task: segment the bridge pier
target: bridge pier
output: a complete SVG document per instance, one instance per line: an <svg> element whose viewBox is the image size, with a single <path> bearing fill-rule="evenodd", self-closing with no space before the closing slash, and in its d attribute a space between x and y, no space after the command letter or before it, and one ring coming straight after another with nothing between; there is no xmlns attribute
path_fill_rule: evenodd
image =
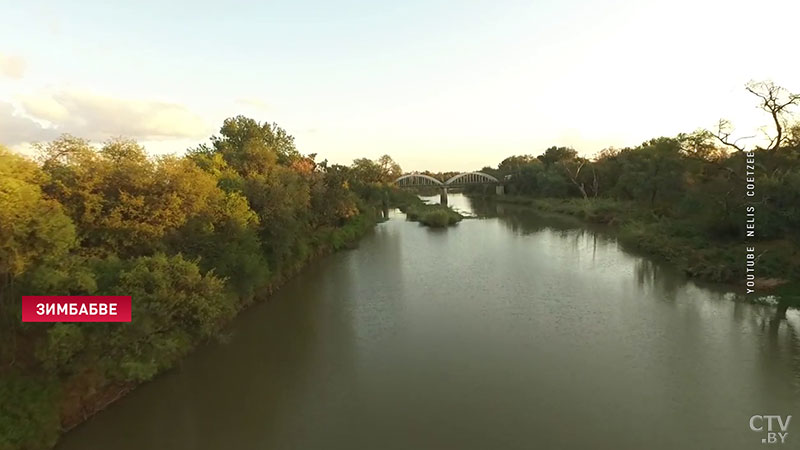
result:
<svg viewBox="0 0 800 450"><path fill-rule="evenodd" d="M498 184L497 186L496 184L496 195L501 196L499 195L504 195L504 187L502 184Z"/></svg>
<svg viewBox="0 0 800 450"><path fill-rule="evenodd" d="M447 190L446 186L441 188L440 197L440 204L446 206L448 205Z"/></svg>

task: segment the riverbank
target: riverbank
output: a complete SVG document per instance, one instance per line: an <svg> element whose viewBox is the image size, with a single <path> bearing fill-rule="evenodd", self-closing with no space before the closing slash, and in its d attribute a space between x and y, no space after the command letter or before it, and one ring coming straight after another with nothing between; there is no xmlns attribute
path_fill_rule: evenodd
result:
<svg viewBox="0 0 800 450"><path fill-rule="evenodd" d="M52 377L40 379L18 376L0 385L0 398L9 399L19 402L25 417L19 417L8 422L0 419L0 450L6 450L50 448L55 445L60 435L74 428L130 393L139 386L170 370L180 363L181 359L203 344L206 340L190 342L183 356L157 371L154 376L139 382L114 382L101 375L102 367L89 366L78 369L68 377ZM268 284L260 288L252 300L241 302L239 307L228 323L255 303L265 301L285 283L302 272L309 263L339 250L351 248L381 220L378 209L370 207L338 227L325 227L315 230L309 241L309 250L306 257L286 266L272 275ZM0 418L17 415L0 414ZM22 446L13 445L14 442L23 442ZM0 405L4 408L15 405Z"/></svg>
<svg viewBox="0 0 800 450"><path fill-rule="evenodd" d="M542 212L572 216L586 223L600 224L612 227L623 245L670 263L690 277L705 281L741 286L746 277L745 251L743 240L722 239L701 233L689 223L685 223L655 214L633 203L606 199L569 199L535 198L509 195L489 197L500 203L529 207ZM757 247L760 255L757 266L756 290L761 294L795 295L797 288L791 281L800 280L800 249L795 241L786 239L758 242Z"/></svg>
<svg viewBox="0 0 800 450"><path fill-rule="evenodd" d="M379 222L377 212L371 214L362 212L340 227L318 229L312 241L313 248L309 257L275 274L269 284L263 287L253 301L245 304L236 314L244 313L249 306L264 301L268 301L270 296L289 280L299 275L308 264L320 258L340 250L354 248L358 240L374 227ZM130 384L121 386L108 386L97 391L98 395L93 401L86 404L81 404L72 414L62 415L62 432L68 431L109 406L135 389L138 384ZM197 342L192 351L203 342ZM162 371L159 375L171 368Z"/></svg>

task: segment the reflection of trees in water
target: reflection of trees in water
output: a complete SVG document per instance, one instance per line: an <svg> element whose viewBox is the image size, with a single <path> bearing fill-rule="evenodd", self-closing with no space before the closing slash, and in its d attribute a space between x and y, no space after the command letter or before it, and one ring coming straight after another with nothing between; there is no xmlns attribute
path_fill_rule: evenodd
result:
<svg viewBox="0 0 800 450"><path fill-rule="evenodd" d="M776 316L774 308L768 306L754 305L746 302L743 296L737 296L733 304L732 319L743 329L757 330L761 342L759 354L759 367L763 368L763 373L767 379L764 383L771 383L784 377L775 375L788 371L792 384L794 395L800 395L800 332L798 328L797 317L790 316L787 320L782 320Z"/></svg>
<svg viewBox="0 0 800 450"><path fill-rule="evenodd" d="M800 330L798 330L798 317L793 315L784 321L776 316L774 307L755 305L745 302L744 297L734 295L718 287L698 285L677 273L665 264L643 258L637 258L634 268L634 274L637 285L650 296L674 303L682 297L691 305L701 308L708 301L732 303L731 318L741 330L753 330L752 335L759 339L760 349L758 353L759 362L766 383L782 382L787 379L791 379L792 389L795 395L800 395ZM696 287L703 290L703 298L694 303L691 289Z"/></svg>
<svg viewBox="0 0 800 450"><path fill-rule="evenodd" d="M589 228L579 227L581 228L557 229L547 226L560 237L564 238L570 241L574 250L587 250L591 249L593 258L596 257L598 246L602 247L606 247L610 245L616 245L616 238L608 234Z"/></svg>
<svg viewBox="0 0 800 450"><path fill-rule="evenodd" d="M498 214L502 214L501 210L503 209L499 203L489 198L477 197L473 197L466 197L470 207L474 214L480 217L485 217L489 218L498 216Z"/></svg>
<svg viewBox="0 0 800 450"><path fill-rule="evenodd" d="M650 261L643 259L639 259L635 262L634 269L634 274L638 286L642 288L650 287L654 285L657 278L657 266Z"/></svg>
<svg viewBox="0 0 800 450"><path fill-rule="evenodd" d="M499 217L501 222L510 230L517 234L527 235L549 230L557 236L571 241L574 249L583 248L591 244L593 255L596 254L598 244L616 243L616 239L612 234L605 232L601 229L581 222L577 219L571 217L548 214L523 206L509 205L505 208L493 201L481 201L477 199L470 198L475 213L482 217Z"/></svg>
<svg viewBox="0 0 800 450"><path fill-rule="evenodd" d="M744 302L740 295L731 295L730 290L719 286L692 281L663 262L653 260L642 254L621 246L623 252L634 255L634 280L640 290L669 303L676 303L687 290L693 287L702 289L704 293L702 301L730 302L733 296L732 318L739 326L759 331L759 337L763 342L759 356L764 375L769 383L787 379L785 375L788 369L795 394L800 395L800 326L797 315L793 315L787 320L776 320L775 308L755 306ZM592 258L596 257L598 245L618 242L613 234L595 230L579 222L541 214L529 208L508 205L503 206L487 199L469 198L472 209L479 217L499 217L501 223L516 234L528 235L548 230L560 237L568 240L575 250L588 250L591 246Z"/></svg>
<svg viewBox="0 0 800 450"><path fill-rule="evenodd" d="M587 250L591 244L593 259L596 255L596 249L598 234L595 232L585 228L578 228L580 229L568 230L554 230L555 233L566 241L569 242L572 250L578 252Z"/></svg>
<svg viewBox="0 0 800 450"><path fill-rule="evenodd" d="M515 213L517 214L507 215L500 218L502 223L509 229L516 234L529 235L544 230L546 227L542 224L532 219L533 215L529 213Z"/></svg>
<svg viewBox="0 0 800 450"><path fill-rule="evenodd" d="M774 369L788 369L791 375L794 394L800 395L800 336L796 325L793 320L777 318L772 309L763 307L758 309L761 314L751 314L754 325L761 331L764 338L763 352L760 354L763 367L768 368L775 366L783 366Z"/></svg>
<svg viewBox="0 0 800 450"><path fill-rule="evenodd" d="M592 260L596 259L598 246L605 246L610 244L617 245L617 238L600 227L594 227L580 222L575 218L544 214L530 208L512 205L502 211L499 204L492 205L496 202L483 202L475 201L472 206L478 215L486 217L490 211L482 208L490 208L497 206L497 216L504 225L516 234L528 235L544 231L548 231L570 243L573 250L580 252L591 250Z"/></svg>
<svg viewBox="0 0 800 450"><path fill-rule="evenodd" d="M662 264L645 258L637 257L634 266L634 274L635 280L638 286L642 291L660 293L654 297L671 302L675 302L682 287L686 286L686 279L678 275L674 271Z"/></svg>
<svg viewBox="0 0 800 450"><path fill-rule="evenodd" d="M534 210L526 208L507 208L502 215L497 216L506 227L517 234L528 235L549 229L563 237L567 237L576 231L585 231L586 229L579 223L569 218L565 218L543 215Z"/></svg>

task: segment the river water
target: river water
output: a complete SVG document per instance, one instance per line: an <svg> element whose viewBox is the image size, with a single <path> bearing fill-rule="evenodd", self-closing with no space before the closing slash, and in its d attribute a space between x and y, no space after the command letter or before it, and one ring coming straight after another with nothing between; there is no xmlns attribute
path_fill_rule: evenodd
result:
<svg viewBox="0 0 800 450"><path fill-rule="evenodd" d="M236 320L226 341L203 346L175 369L140 388L63 437L59 450L88 449L371 449L761 449L768 433L750 430L751 415L797 415L788 428L787 444L770 447L798 448L800 435L800 314L790 310L788 322L773 322L771 308L733 301L725 288L699 285L647 258L628 253L610 234L526 210L473 201L452 193L449 204L480 216L445 230L433 230L408 221L398 211L362 240L358 248L318 260L266 302L252 307Z"/></svg>

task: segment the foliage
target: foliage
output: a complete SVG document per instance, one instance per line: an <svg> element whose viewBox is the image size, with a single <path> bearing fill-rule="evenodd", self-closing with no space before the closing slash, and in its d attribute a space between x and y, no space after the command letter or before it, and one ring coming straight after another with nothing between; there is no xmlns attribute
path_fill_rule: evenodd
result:
<svg viewBox="0 0 800 450"><path fill-rule="evenodd" d="M159 254L151 257L141 257L131 262L119 273L116 281L109 291L119 295L129 295L134 298L131 324L124 326L110 326L103 334L107 336L107 344L100 344L104 368L110 379L121 381L144 381L173 364L190 349L193 343L212 336L236 313L233 297L225 294L223 281L210 272L203 275L196 264L178 255L170 257Z"/></svg>
<svg viewBox="0 0 800 450"><path fill-rule="evenodd" d="M785 281L800 277L800 247L797 243L800 234L800 124L791 121L791 108L800 103L800 97L770 82L750 82L746 89L756 96L759 107L772 118L774 130L767 132L769 143L765 148L754 148L749 155L736 141L731 141L732 125L723 119L717 131L702 130L649 140L635 147L603 150L591 159L582 158L570 147L551 147L535 158L530 155L513 156L503 160L497 167L512 201L520 197L538 199L534 204L545 209L576 215L586 220L621 225L621 237L635 247L680 263L689 274L716 281L742 280L741 241L746 234L745 207L756 208L756 235L750 240L766 251L759 258L759 272L762 277L778 277ZM746 183L755 185L755 197L746 196ZM750 155L755 160L754 170L747 170Z"/></svg>
<svg viewBox="0 0 800 450"><path fill-rule="evenodd" d="M316 254L349 247L376 222L379 210L386 209L395 192L386 184L402 171L388 155L377 160L359 159L351 166L329 165L298 153L291 135L279 127L240 116L225 120L218 135L182 156L151 157L139 143L119 137L96 147L87 141L67 135L40 146L37 162L0 148L0 399L0 449L52 447L63 424L67 427L102 405L103 392L125 390L171 367L198 343L215 337L237 312L292 274ZM88 323L20 324L19 296L38 294L69 295L131 295L134 301L131 324Z"/></svg>
<svg viewBox="0 0 800 450"><path fill-rule="evenodd" d="M60 426L58 410L52 407L58 400L57 386L51 381L13 372L0 375L0 443L0 450L48 448L54 445L57 439Z"/></svg>
<svg viewBox="0 0 800 450"><path fill-rule="evenodd" d="M404 210L408 220L417 221L427 226L437 228L445 227L455 225L463 219L462 215L447 206L436 204L428 204L418 203L406 207Z"/></svg>
<svg viewBox="0 0 800 450"><path fill-rule="evenodd" d="M34 267L64 256L75 245L75 228L63 211L62 207L58 202L43 196L41 186L46 179L45 175L35 164L0 147L0 216L0 280L19 276Z"/></svg>

